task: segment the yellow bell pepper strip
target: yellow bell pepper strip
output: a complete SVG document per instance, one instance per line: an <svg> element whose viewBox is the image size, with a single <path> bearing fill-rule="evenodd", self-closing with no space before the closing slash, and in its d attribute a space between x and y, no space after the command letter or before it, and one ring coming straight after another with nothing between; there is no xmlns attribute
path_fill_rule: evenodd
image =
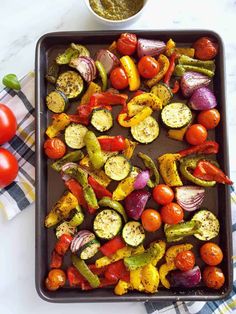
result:
<svg viewBox="0 0 236 314"><path fill-rule="evenodd" d="M102 268L100 267L106 266L112 263L130 256L136 254L138 254L144 252L144 248L143 245L141 245L136 248L129 247L127 246L122 248L118 250L113 254L108 257L109 256L105 256L97 260L96 260L95 264L97 268Z"/></svg>
<svg viewBox="0 0 236 314"><path fill-rule="evenodd" d="M90 101L91 96L95 93L100 93L101 91L101 87L97 84L93 82L90 82L88 87L85 93L82 97L80 103L80 105L88 104Z"/></svg>
<svg viewBox="0 0 236 314"><path fill-rule="evenodd" d="M157 242L156 245L158 245L160 249L158 254L153 258L151 262L153 266L156 266L159 261L161 260L165 253L166 249L166 243L163 241L161 240Z"/></svg>
<svg viewBox="0 0 236 314"><path fill-rule="evenodd" d="M125 120L128 118L128 114L126 113L120 113L117 118L120 125L124 127L130 127L134 126L138 124L144 120L153 113L152 109L148 107L144 107L143 109L134 116L128 120Z"/></svg>
<svg viewBox="0 0 236 314"><path fill-rule="evenodd" d="M137 268L139 269L131 270L130 273L130 284L132 289L137 290L141 292L142 291L144 291L144 287L141 280L142 278L142 268Z"/></svg>
<svg viewBox="0 0 236 314"><path fill-rule="evenodd" d="M46 133L49 138L53 138L57 136L59 133L59 132L64 130L70 123L70 119L68 115L64 113L60 113L62 114L55 115L51 125L49 125L46 131Z"/></svg>
<svg viewBox="0 0 236 314"><path fill-rule="evenodd" d="M149 107L153 110L161 110L162 108L162 102L160 98L154 94L152 93L143 93L139 95L132 98L127 105L128 111L128 115L131 117L135 115L140 111L141 111L144 106L148 106Z"/></svg>
<svg viewBox="0 0 236 314"><path fill-rule="evenodd" d="M120 296L125 294L127 293L129 288L130 288L130 284L125 281L121 280L120 279L114 289L114 292L115 294Z"/></svg>
<svg viewBox="0 0 236 314"><path fill-rule="evenodd" d="M170 271L175 269L175 265L173 264L168 264L164 263L166 264L162 264L159 269L160 280L162 284L166 289L170 289L170 283L168 279L166 277Z"/></svg>
<svg viewBox="0 0 236 314"><path fill-rule="evenodd" d="M78 206L78 200L72 193L68 192L62 196L56 203L45 219L45 227L49 228L55 225L64 219L66 219L69 215L72 210Z"/></svg>
<svg viewBox="0 0 236 314"><path fill-rule="evenodd" d="M193 48L188 48L176 47L176 43L171 39L169 39L166 45L166 49L165 54L169 57L174 53L176 53L178 55L185 55L190 57L193 58L195 53L195 49Z"/></svg>
<svg viewBox="0 0 236 314"><path fill-rule="evenodd" d="M122 56L124 57L120 58L120 61L125 71L128 78L129 86L129 90L132 91L138 90L141 84L140 79L139 73L137 67L134 62L132 58L128 56Z"/></svg>
<svg viewBox="0 0 236 314"><path fill-rule="evenodd" d="M164 54L160 54L160 55L157 61L158 62L160 66L160 70L156 76L151 79L147 80L146 85L151 88L153 86L156 84L163 78L167 71L169 67L169 60Z"/></svg>
<svg viewBox="0 0 236 314"><path fill-rule="evenodd" d="M148 264L142 268L141 277L141 281L144 287L145 292L150 293L156 293L159 285L160 279L158 271L155 266L154 267L151 263L149 264Z"/></svg>
<svg viewBox="0 0 236 314"><path fill-rule="evenodd" d="M168 153L163 155L158 158L159 165L159 169L162 177L165 183L171 187L178 186L182 186L183 184L180 178L177 168L176 161L180 159L180 154L174 154Z"/></svg>
<svg viewBox="0 0 236 314"><path fill-rule="evenodd" d="M138 144L139 143L130 140L126 138L125 141L126 147L124 151L123 149L123 154L127 159L131 159L133 155L135 149Z"/></svg>

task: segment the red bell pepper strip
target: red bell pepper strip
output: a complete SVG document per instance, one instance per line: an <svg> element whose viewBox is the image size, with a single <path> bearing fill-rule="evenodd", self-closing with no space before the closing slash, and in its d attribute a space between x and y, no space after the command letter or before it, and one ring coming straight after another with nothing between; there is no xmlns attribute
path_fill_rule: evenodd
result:
<svg viewBox="0 0 236 314"><path fill-rule="evenodd" d="M175 94L179 91L180 87L179 81L177 80L176 80L172 89L172 93Z"/></svg>
<svg viewBox="0 0 236 314"><path fill-rule="evenodd" d="M107 151L121 151L125 150L127 145L126 144L125 137L121 136L117 135L119 136L103 136L98 138L98 140L100 144L102 150Z"/></svg>
<svg viewBox="0 0 236 314"><path fill-rule="evenodd" d="M110 197L112 197L112 193L100 184L91 176L89 176L88 179L88 183L90 184L94 191L97 198L100 199L104 197L105 196L112 198Z"/></svg>
<svg viewBox="0 0 236 314"><path fill-rule="evenodd" d="M62 264L62 260L63 260L62 256L58 254L55 250L53 250L51 255L50 268L61 268Z"/></svg>
<svg viewBox="0 0 236 314"><path fill-rule="evenodd" d="M73 239L71 235L67 234L63 234L56 243L55 248L54 248L57 253L62 256L64 256L68 249L69 249L72 239Z"/></svg>
<svg viewBox="0 0 236 314"><path fill-rule="evenodd" d="M179 56L175 53L173 53L170 58L170 62L169 67L164 77L163 82L168 85L169 85L170 81L171 78L175 68L175 61L178 57Z"/></svg>
<svg viewBox="0 0 236 314"><path fill-rule="evenodd" d="M88 266L91 271L95 274L99 276L104 275L105 272L107 268L106 266L98 268L97 268L95 264L89 264Z"/></svg>
<svg viewBox="0 0 236 314"><path fill-rule="evenodd" d="M87 209L88 208L86 200L85 200L82 186L79 184L77 180L73 179L70 179L65 182L65 184L66 186L77 199L79 204L80 205L85 208Z"/></svg>
<svg viewBox="0 0 236 314"><path fill-rule="evenodd" d="M98 288L103 288L111 286L113 286L118 282L114 280L109 280L106 278L100 278L100 284ZM81 288L83 291L92 290L95 288L92 288L88 282L82 282L81 284Z"/></svg>
<svg viewBox="0 0 236 314"><path fill-rule="evenodd" d="M106 92L102 93L96 93L91 96L90 101L90 106L94 107L102 105L104 106L107 105L125 105L128 98L129 97L125 94L117 94Z"/></svg>
<svg viewBox="0 0 236 314"><path fill-rule="evenodd" d="M217 181L215 182L231 185L234 183L224 174L224 172L214 165L208 161L206 161L202 160L204 161L199 161L196 168L194 170L193 174L194 176L203 180L210 181Z"/></svg>
<svg viewBox="0 0 236 314"><path fill-rule="evenodd" d="M114 280L118 281L120 279L124 281L129 282L130 280L130 273L126 268L122 259L118 261L113 263L107 266L107 270L105 272L105 278L107 278L109 280Z"/></svg>
<svg viewBox="0 0 236 314"><path fill-rule="evenodd" d="M69 283L70 287L81 287L81 284L86 282L86 280L79 272L74 266L70 266L72 267L68 267L67 272L67 276Z"/></svg>
<svg viewBox="0 0 236 314"><path fill-rule="evenodd" d="M104 254L102 255L108 256L113 254L118 250L126 246L126 245L121 236L116 236L111 240L107 242L98 249Z"/></svg>
<svg viewBox="0 0 236 314"><path fill-rule="evenodd" d="M205 141L205 142L199 145L193 146L184 150L179 151L178 154L180 154L181 157L184 157L193 154L217 154L219 150L219 145L217 142L213 141Z"/></svg>

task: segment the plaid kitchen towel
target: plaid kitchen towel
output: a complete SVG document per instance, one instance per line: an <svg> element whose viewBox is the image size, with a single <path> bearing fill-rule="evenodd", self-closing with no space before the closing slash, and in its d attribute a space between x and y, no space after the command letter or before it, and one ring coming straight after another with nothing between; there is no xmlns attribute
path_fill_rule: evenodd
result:
<svg viewBox="0 0 236 314"><path fill-rule="evenodd" d="M35 200L35 168L34 164L35 140L34 106L34 73L30 73L21 80L21 90L17 92L13 90L6 88L0 92L0 103L4 104L10 108L16 116L18 128L17 129L16 135L10 142L1 146L13 153L17 159L19 164L19 171L15 181L4 189L0 189L0 209L3 209L8 219L11 219L19 213Z"/></svg>
<svg viewBox="0 0 236 314"><path fill-rule="evenodd" d="M234 259L233 262L233 278L234 278L232 291L229 296L225 299L217 301L203 302L195 302L191 301L185 302L172 302L174 303L166 302L159 302L147 301L145 304L146 310L148 314L210 314L221 314L236 313L236 260ZM233 235L232 233L233 241L233 254L234 258L236 257L236 194L233 187L231 187L231 194L232 222L232 227Z"/></svg>

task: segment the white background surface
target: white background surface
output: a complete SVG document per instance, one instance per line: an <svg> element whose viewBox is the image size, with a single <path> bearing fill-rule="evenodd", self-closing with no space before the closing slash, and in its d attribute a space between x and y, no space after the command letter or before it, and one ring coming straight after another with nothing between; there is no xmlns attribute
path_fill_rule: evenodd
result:
<svg viewBox="0 0 236 314"><path fill-rule="evenodd" d="M37 314L42 313L49 314L80 313L113 314L125 312L131 314L145 313L144 305L140 303L92 304L52 304L42 301L36 293L34 285L34 265L35 261L34 254L34 221L35 213L33 205L11 221L6 221L2 213L0 215L0 314L27 314L32 313ZM42 0L38 1L26 0L0 0L0 36L1 40L0 57L0 77L7 73L15 73L20 77L34 68L34 50L37 39L44 33L53 31L88 30L108 29L107 27L95 21L86 8L83 0ZM224 40L226 57L227 89L227 100L229 143L231 178L236 182L236 145L235 141L236 127L236 41L235 33L236 19L236 0L200 0L196 1L182 0L175 1L157 0L150 0L144 12L138 21L128 27L128 29L211 29L219 33Z"/></svg>

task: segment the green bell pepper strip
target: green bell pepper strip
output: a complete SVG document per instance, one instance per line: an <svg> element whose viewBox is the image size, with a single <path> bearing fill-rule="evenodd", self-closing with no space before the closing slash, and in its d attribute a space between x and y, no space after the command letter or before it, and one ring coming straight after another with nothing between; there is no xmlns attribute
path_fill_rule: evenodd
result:
<svg viewBox="0 0 236 314"><path fill-rule="evenodd" d="M180 165L179 169L184 178L192 182L197 185L205 187L211 187L215 185L217 183L214 181L206 181L198 178L193 175L189 170L190 169L194 169L197 167L197 163L201 160L210 160L203 156L198 156L196 157L188 157L181 159L180 160ZM210 161L214 164L216 162L212 161Z"/></svg>
<svg viewBox="0 0 236 314"><path fill-rule="evenodd" d="M157 185L158 185L160 180L160 176L158 171L153 160L147 155L141 152L139 152L138 155L142 160L146 168L148 168L150 170L150 174L153 179L150 178L147 184L149 186L147 187L153 188Z"/></svg>
<svg viewBox="0 0 236 314"><path fill-rule="evenodd" d="M90 213L94 213L96 211L94 210L99 208L97 200L95 193L93 189L90 185L85 186L87 187L83 187L84 195L84 197L87 203L89 208L90 208Z"/></svg>
<svg viewBox="0 0 236 314"><path fill-rule="evenodd" d="M73 56L76 54L78 55L78 52L74 49L71 47L67 48L63 53L59 54L56 58L56 63L60 65L68 64Z"/></svg>
<svg viewBox="0 0 236 314"><path fill-rule="evenodd" d="M90 161L95 169L99 169L102 168L105 162L104 156L102 152L101 147L97 138L95 134L91 131L87 131L87 132L84 137L84 142L86 146Z"/></svg>
<svg viewBox="0 0 236 314"><path fill-rule="evenodd" d="M107 80L107 74L103 65L100 61L97 60L95 63L97 69L101 78L102 82L102 91L104 91L108 88L107 87L108 78Z"/></svg>
<svg viewBox="0 0 236 314"><path fill-rule="evenodd" d="M181 55L179 59L178 60L178 64L182 65L186 65L199 67L205 69L207 69L213 72L215 72L215 64L214 60L209 60L205 61L197 59L195 59L185 55Z"/></svg>
<svg viewBox="0 0 236 314"><path fill-rule="evenodd" d="M152 262L152 261L160 252L160 246L155 244L142 253L134 255L129 256L124 258L124 263L128 270L134 270L144 266Z"/></svg>
<svg viewBox="0 0 236 314"><path fill-rule="evenodd" d="M84 153L82 151L78 150L77 150L75 151L74 151L65 155L65 156L53 163L51 166L55 171L60 172L63 166L64 165L69 162L75 162L80 160L84 158Z"/></svg>
<svg viewBox="0 0 236 314"><path fill-rule="evenodd" d="M182 65L179 64L175 66L174 75L179 76L183 76L185 72L190 71L192 71L204 74L212 78L214 76L214 72L208 69L203 68L198 66L188 65Z"/></svg>
<svg viewBox="0 0 236 314"><path fill-rule="evenodd" d="M125 211L123 206L117 201L110 199L112 198L106 197L104 197L98 202L99 206L104 207L108 207L113 209L119 213L123 218L125 223L129 220L128 219Z"/></svg>
<svg viewBox="0 0 236 314"><path fill-rule="evenodd" d="M201 225L201 222L199 221L190 220L192 221L178 223L178 224L168 226L165 230L164 230L167 241L168 242L173 242L182 240L184 237L193 235L197 233Z"/></svg>
<svg viewBox="0 0 236 314"><path fill-rule="evenodd" d="M3 85L11 89L18 90L22 89L21 88L20 82L19 81L16 75L14 74L8 74L4 76L2 80Z"/></svg>
<svg viewBox="0 0 236 314"><path fill-rule="evenodd" d="M99 287L100 283L99 277L90 270L86 263L75 255L73 253L71 260L72 258L72 263L83 277L88 281L92 288L96 288Z"/></svg>
<svg viewBox="0 0 236 314"><path fill-rule="evenodd" d="M84 219L84 215L82 211L80 206L78 204L76 207L76 212L72 218L69 222L69 225L73 226L71 227L76 227L83 223Z"/></svg>

